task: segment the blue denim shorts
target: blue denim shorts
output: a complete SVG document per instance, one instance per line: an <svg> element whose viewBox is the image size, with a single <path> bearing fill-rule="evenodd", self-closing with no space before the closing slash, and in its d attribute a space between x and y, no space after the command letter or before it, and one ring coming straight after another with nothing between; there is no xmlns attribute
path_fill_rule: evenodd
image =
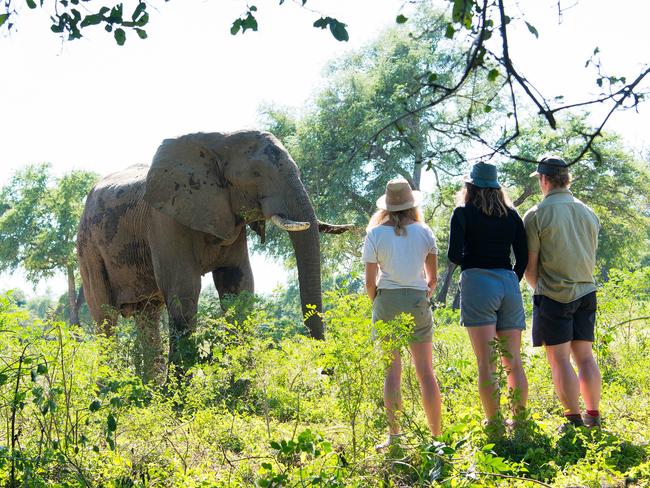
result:
<svg viewBox="0 0 650 488"><path fill-rule="evenodd" d="M496 330L525 329L525 317L519 283L516 275L513 271L505 269L493 269L472 268L462 271L460 279L460 297L461 323L467 327L496 324Z"/></svg>

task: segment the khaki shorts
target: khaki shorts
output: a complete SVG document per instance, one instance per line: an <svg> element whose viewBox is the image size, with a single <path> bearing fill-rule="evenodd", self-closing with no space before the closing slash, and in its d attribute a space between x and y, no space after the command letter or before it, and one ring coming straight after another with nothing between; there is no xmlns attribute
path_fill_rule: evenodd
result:
<svg viewBox="0 0 650 488"><path fill-rule="evenodd" d="M401 288L399 289L379 289L373 303L373 308L372 319L373 323L380 320L386 322L392 320L398 315L402 313L412 314L415 323L411 342L431 342L432 338L433 323L430 303L425 290L412 289L408 288ZM376 335L373 330L373 337Z"/></svg>

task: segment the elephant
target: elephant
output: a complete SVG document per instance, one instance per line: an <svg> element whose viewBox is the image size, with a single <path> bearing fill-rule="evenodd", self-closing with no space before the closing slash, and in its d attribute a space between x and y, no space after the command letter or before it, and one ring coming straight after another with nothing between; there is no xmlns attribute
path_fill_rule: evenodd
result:
<svg viewBox="0 0 650 488"><path fill-rule="evenodd" d="M351 226L320 223L301 180L298 167L280 141L269 132L249 130L229 133L194 133L162 141L150 166L139 164L107 176L96 184L87 197L77 234L77 252L84 292L92 316L105 334L112 335L118 315L133 316L144 351L144 373L150 378L159 376L166 368L159 328L160 311L165 305L169 318L169 346L168 361L182 371L190 364L189 337L194 327L202 275L211 272L219 296L255 291L246 235L247 225L264 240L266 219L289 232L297 263L302 310L306 326L313 338L324 339L324 327L320 313L322 309L319 232L341 233Z"/></svg>

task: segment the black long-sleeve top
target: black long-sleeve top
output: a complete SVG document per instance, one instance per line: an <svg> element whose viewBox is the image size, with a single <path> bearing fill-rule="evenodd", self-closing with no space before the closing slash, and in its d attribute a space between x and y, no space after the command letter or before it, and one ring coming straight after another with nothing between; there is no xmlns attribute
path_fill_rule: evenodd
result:
<svg viewBox="0 0 650 488"><path fill-rule="evenodd" d="M528 260L528 253L526 235L522 219L514 209L509 208L507 216L503 217L485 215L480 209L469 203L464 206L455 208L451 219L448 257L451 262L461 266L462 270L473 268L493 269L498 268L513 270L520 281L523 276ZM511 262L510 255L511 247L514 253L515 261L514 268Z"/></svg>

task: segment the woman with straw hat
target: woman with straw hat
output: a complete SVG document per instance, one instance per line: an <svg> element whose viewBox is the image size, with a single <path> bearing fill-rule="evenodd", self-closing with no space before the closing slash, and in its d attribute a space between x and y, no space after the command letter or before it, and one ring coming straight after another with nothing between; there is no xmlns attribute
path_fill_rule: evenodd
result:
<svg viewBox="0 0 650 488"><path fill-rule="evenodd" d="M411 334L409 348L413 358L422 396L422 400L430 431L435 436L440 435L440 420L441 404L440 393L432 365L432 318L429 300L437 283L437 247L432 231L424 222L419 206L422 200L421 192L412 190L408 182L402 179L388 181L385 194L377 200L378 211L370 218L363 250L363 260L365 264L365 279L367 292L373 303L373 323L380 320L386 322L403 313L412 314L415 324ZM392 361L386 373L384 387L384 404L387 414L390 434L386 442L377 446L377 450L397 443L401 431L396 414L402 409L401 396L401 359L400 350L392 352Z"/></svg>
<svg viewBox="0 0 650 488"><path fill-rule="evenodd" d="M525 327L525 318L519 284L527 264L528 254L526 236L522 220L498 182L496 166L485 163L477 163L472 167L470 175L465 178L465 185L458 195L458 205L452 215L449 242L448 259L461 267L460 294L461 322L467 329L478 363L478 386L481 401L486 418L485 425L497 430L504 428L499 406L499 389L495 379L496 366L495 339L502 343L501 360L507 372L507 379L513 411L515 415L525 409L528 391L527 379L522 367L520 351L522 331ZM511 249L514 253L515 265L511 263Z"/></svg>

